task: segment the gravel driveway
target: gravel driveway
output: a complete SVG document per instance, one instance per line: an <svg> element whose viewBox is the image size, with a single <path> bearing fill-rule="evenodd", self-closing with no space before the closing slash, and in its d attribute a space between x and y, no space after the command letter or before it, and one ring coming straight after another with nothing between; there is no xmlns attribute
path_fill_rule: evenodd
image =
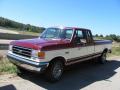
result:
<svg viewBox="0 0 120 90"><path fill-rule="evenodd" d="M68 67L67 68L62 78L59 82L55 83L51 83L47 82L44 80L42 75L35 74L33 73L27 72L22 75L18 76L10 75L1 75L0 78L0 90L47 90L45 89L52 90L120 90L120 57L114 57L110 59L109 60L106 64L102 65L90 62L85 62L75 65Z"/></svg>

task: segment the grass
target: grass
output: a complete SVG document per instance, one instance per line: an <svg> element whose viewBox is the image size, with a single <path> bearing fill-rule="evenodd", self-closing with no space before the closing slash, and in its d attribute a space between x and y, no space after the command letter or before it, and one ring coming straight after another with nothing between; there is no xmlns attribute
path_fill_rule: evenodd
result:
<svg viewBox="0 0 120 90"><path fill-rule="evenodd" d="M112 55L120 56L120 47L113 47L112 51Z"/></svg>
<svg viewBox="0 0 120 90"><path fill-rule="evenodd" d="M108 55L111 57L114 56L120 56L120 43L113 43L112 49L112 53Z"/></svg>
<svg viewBox="0 0 120 90"><path fill-rule="evenodd" d="M19 31L15 30L20 34L24 35L28 35L39 36L41 34L39 33L32 32L24 31Z"/></svg>
<svg viewBox="0 0 120 90"><path fill-rule="evenodd" d="M9 62L7 58L0 58L0 75L3 74L16 74L18 71L16 66Z"/></svg>

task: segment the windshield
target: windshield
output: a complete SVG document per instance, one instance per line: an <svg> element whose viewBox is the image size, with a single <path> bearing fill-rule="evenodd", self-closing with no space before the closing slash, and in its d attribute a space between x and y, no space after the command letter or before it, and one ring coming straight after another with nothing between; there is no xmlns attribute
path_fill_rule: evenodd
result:
<svg viewBox="0 0 120 90"><path fill-rule="evenodd" d="M71 40L71 38L73 34L73 29L66 29L52 28L47 28L42 34L40 37L40 38L47 39L67 39Z"/></svg>

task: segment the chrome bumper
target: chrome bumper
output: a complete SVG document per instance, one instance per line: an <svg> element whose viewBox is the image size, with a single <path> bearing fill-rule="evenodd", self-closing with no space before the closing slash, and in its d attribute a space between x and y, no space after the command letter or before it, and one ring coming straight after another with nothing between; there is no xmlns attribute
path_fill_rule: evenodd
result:
<svg viewBox="0 0 120 90"><path fill-rule="evenodd" d="M50 62L36 62L31 60L31 59L18 55L13 53L9 51L7 55L7 56L10 61L11 62L17 66L21 67L27 70L38 72L40 72L44 71L47 67L49 63Z"/></svg>

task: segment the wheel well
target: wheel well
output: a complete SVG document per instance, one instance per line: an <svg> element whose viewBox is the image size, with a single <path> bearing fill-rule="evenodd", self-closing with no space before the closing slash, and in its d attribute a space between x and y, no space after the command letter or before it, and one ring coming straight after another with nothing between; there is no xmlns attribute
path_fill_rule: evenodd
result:
<svg viewBox="0 0 120 90"><path fill-rule="evenodd" d="M56 57L54 58L49 62L51 63L58 60L62 61L62 62L64 66L66 61L64 57Z"/></svg>
<svg viewBox="0 0 120 90"><path fill-rule="evenodd" d="M108 52L108 48L105 48L103 52Z"/></svg>

